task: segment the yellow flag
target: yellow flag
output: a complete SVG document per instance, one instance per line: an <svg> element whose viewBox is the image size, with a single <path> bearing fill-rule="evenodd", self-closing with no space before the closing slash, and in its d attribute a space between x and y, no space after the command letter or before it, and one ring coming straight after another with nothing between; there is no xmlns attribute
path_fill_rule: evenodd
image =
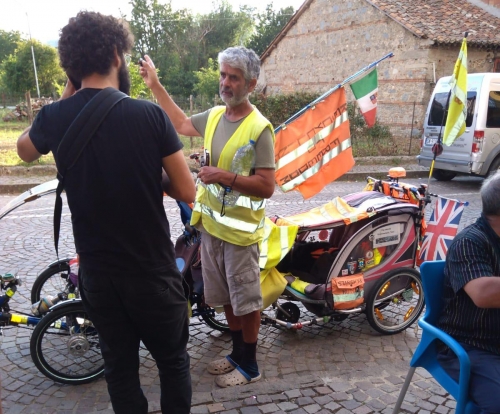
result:
<svg viewBox="0 0 500 414"><path fill-rule="evenodd" d="M448 115L446 121L443 139L443 143L448 146L452 145L457 137L464 133L466 124L467 108L467 47L466 38L464 37L458 58L454 68L454 72L450 82L451 93L449 103Z"/></svg>

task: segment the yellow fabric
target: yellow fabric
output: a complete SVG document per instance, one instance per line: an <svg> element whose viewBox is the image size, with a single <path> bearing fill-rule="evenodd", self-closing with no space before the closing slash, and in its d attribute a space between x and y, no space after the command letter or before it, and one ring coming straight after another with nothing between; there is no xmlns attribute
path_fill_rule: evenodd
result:
<svg viewBox="0 0 500 414"><path fill-rule="evenodd" d="M270 269L262 270L260 274L260 280L261 290L263 301L263 310L269 306L276 301L283 292L287 284L287 281L281 273L275 268Z"/></svg>
<svg viewBox="0 0 500 414"><path fill-rule="evenodd" d="M257 210L236 205L232 206L225 206L225 217L219 217L219 222L210 214L203 212L203 205L218 215L221 211L222 203L206 188L199 183L190 225L195 225L201 220L205 230L215 237L235 245L246 246L259 242L263 238L265 212L264 208ZM234 155L239 148L248 144L250 140L257 141L265 127L270 129L274 140L274 132L270 123L255 107L252 112L247 116L225 145L221 153L217 167L229 171ZM214 132L225 110L223 105L212 109L209 115L205 133L204 146L210 153ZM262 199L241 194L238 201L262 201ZM241 223L255 227L255 231L251 232L242 230ZM214 184L217 193L223 188L218 184Z"/></svg>
<svg viewBox="0 0 500 414"><path fill-rule="evenodd" d="M443 143L448 146L452 145L456 138L463 134L466 126L467 108L467 48L466 37L463 40L461 49L455 66L453 75L450 81L451 94L447 118L444 131L443 139Z"/></svg>
<svg viewBox="0 0 500 414"><path fill-rule="evenodd" d="M337 197L322 206L314 208L306 212L284 218L283 220L277 221L277 223L290 225L294 224L300 227L309 227L327 224L337 221L343 221L347 225L357 221L361 220L370 216L370 214L360 208L351 207L344 199Z"/></svg>
<svg viewBox="0 0 500 414"><path fill-rule="evenodd" d="M259 246L260 251L259 266L262 269L269 269L275 267L285 256L289 252L293 245L299 228L297 225L283 226L278 226L266 217L264 227L264 235Z"/></svg>
<svg viewBox="0 0 500 414"><path fill-rule="evenodd" d="M303 294L305 294L305 290L308 285L310 285L310 283L303 281L298 278L295 278L294 282L291 283L291 287L295 290Z"/></svg>

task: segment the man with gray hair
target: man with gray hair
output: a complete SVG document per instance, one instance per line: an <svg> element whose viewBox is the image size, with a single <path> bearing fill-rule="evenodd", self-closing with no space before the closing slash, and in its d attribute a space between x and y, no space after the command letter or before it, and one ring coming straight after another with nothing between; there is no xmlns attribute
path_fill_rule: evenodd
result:
<svg viewBox="0 0 500 414"><path fill-rule="evenodd" d="M216 376L215 383L222 387L247 384L261 379L256 359L256 350L262 304L260 285L259 252L258 245L263 236L265 213L265 201L274 193L274 133L271 123L249 102L249 94L255 89L260 71L260 60L254 51L241 47L231 47L219 53L218 59L220 72L219 87L220 97L226 106L218 106L189 118L173 101L158 80L153 62L146 55L140 71L146 83L170 118L177 132L187 136L203 136L206 155L206 166L202 167L198 175L197 193L191 223L202 232L201 254L204 283L205 302L214 307L224 307L232 338L232 351L228 356L208 363L207 370Z"/></svg>
<svg viewBox="0 0 500 414"><path fill-rule="evenodd" d="M500 171L484 181L481 188L482 213L475 223L462 230L454 239L447 253L443 299L445 304L438 326L459 342L468 353L471 363L470 392L471 397L481 409L483 413L500 413L499 395L500 391ZM458 381L459 373L459 365L457 357L448 347L442 346L438 359L445 370Z"/></svg>

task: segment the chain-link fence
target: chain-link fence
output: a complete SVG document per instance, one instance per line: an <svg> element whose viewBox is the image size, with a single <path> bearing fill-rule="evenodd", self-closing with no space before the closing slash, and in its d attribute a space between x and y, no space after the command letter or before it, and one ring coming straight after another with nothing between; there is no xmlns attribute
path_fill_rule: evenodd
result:
<svg viewBox="0 0 500 414"><path fill-rule="evenodd" d="M214 95L214 96L210 98L205 96L200 95L196 96L195 95L185 96L171 95L171 97L174 101L186 114L190 115L202 112L211 108L214 106L223 104L218 95Z"/></svg>
<svg viewBox="0 0 500 414"><path fill-rule="evenodd" d="M24 102L25 100L25 96L23 95L13 95L4 93L0 93L0 108L4 108L13 107L20 103Z"/></svg>

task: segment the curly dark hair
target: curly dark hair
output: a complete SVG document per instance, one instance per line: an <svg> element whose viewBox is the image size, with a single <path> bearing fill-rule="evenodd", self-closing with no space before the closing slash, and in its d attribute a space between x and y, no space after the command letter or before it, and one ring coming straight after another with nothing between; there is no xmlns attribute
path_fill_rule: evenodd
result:
<svg viewBox="0 0 500 414"><path fill-rule="evenodd" d="M70 18L69 23L62 28L58 46L61 67L65 70L69 78L79 81L94 73L107 75L111 69L115 49L120 56L131 51L133 44L133 36L126 21L110 16L103 15L97 12L81 11L76 17Z"/></svg>

